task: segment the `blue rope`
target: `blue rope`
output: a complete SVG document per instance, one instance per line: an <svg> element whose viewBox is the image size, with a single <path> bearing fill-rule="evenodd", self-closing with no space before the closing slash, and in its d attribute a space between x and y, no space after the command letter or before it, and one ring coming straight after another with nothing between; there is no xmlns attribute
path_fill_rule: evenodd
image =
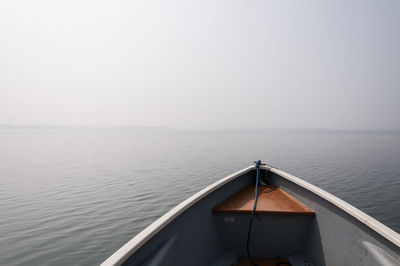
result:
<svg viewBox="0 0 400 266"><path fill-rule="evenodd" d="M260 172L260 168L261 162L259 159L256 163L255 168L256 166L256 176L255 195L255 199L252 212L251 213L250 222L248 230L247 238L247 242L246 246L247 250L247 254L249 259L253 265L257 266L257 265L253 260L250 254L249 247L251 231L253 220L254 215L256 208L258 197L258 187Z"/></svg>

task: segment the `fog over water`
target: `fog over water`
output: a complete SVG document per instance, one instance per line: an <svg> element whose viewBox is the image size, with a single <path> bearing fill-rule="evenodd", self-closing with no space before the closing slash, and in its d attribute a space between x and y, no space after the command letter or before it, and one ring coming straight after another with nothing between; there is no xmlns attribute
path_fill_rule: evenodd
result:
<svg viewBox="0 0 400 266"><path fill-rule="evenodd" d="M0 8L0 265L97 265L149 224L182 201L208 185L258 159L294 174L344 199L400 233L400 103L400 1L357 1L260 1L223 0L219 1L169 1L22 0L1 2Z"/></svg>

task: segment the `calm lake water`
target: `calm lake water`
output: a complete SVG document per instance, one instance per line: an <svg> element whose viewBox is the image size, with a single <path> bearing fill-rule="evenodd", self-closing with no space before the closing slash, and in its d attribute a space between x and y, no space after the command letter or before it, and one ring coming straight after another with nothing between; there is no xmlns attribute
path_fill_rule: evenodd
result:
<svg viewBox="0 0 400 266"><path fill-rule="evenodd" d="M257 159L289 172L318 186L349 202L400 233L400 132L288 131L184 131L148 132L74 131L20 132L2 131L0 138L0 265L96 265L100 263L149 224L182 201L208 185L229 174L247 166Z"/></svg>

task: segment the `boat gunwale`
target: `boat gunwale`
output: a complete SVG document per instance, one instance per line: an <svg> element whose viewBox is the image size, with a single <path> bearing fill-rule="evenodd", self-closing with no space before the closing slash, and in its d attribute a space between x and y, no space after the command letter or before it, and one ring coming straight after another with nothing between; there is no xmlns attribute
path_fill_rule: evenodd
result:
<svg viewBox="0 0 400 266"><path fill-rule="evenodd" d="M120 265L142 246L152 237L170 223L182 213L211 193L219 188L251 170L255 170L255 165L251 165L228 176L219 180L203 189L187 199L166 213L151 224L130 240L104 261L100 266L116 265ZM336 206L361 222L395 245L400 246L400 234L348 203L333 195L326 191L282 170L266 165L261 165L260 168L270 171L287 180L301 187Z"/></svg>
<svg viewBox="0 0 400 266"><path fill-rule="evenodd" d="M250 171L255 169L254 164L245 168L223 178L208 186L182 202L159 218L126 243L101 264L101 266L116 265L120 265L127 259L136 251L141 247L152 237L160 231L166 226L170 223L182 213L211 193L224 185L245 174Z"/></svg>
<svg viewBox="0 0 400 266"><path fill-rule="evenodd" d="M262 165L260 168L268 170L289 181L324 199L331 203L340 209L344 211L364 224L396 246L400 247L400 234L385 225L357 208L341 199L322 189L297 177L286 172L270 166L266 165Z"/></svg>

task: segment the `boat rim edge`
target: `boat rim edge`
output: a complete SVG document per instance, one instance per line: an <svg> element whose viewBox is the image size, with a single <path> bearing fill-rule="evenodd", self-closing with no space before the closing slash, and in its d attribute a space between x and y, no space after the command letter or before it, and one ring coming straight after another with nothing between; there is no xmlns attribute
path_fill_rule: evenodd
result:
<svg viewBox="0 0 400 266"><path fill-rule="evenodd" d="M160 231L182 213L199 201L217 189L230 182L240 176L256 168L252 165L245 168L225 177L206 187L182 202L152 223L126 243L103 262L100 266L120 265L130 256L142 246L153 236ZM326 200L355 218L392 243L400 248L400 234L385 225L352 205L346 202L326 191L310 183L284 171L267 165L261 165L260 168L270 171L287 180Z"/></svg>
<svg viewBox="0 0 400 266"><path fill-rule="evenodd" d="M123 262L143 245L153 236L161 230L171 222L182 213L188 209L193 205L217 189L230 182L240 176L250 171L255 169L254 164L245 168L223 178L217 181L203 189L198 192L185 200L169 211L163 215L147 227L126 243L109 257L102 263L100 264L101 266L118 265L122 264Z"/></svg>
<svg viewBox="0 0 400 266"><path fill-rule="evenodd" d="M301 187L326 200L347 213L361 222L386 239L390 242L400 247L400 234L385 225L369 215L350 204L343 200L320 188L312 184L293 175L279 169L273 167L267 166L262 165L261 168L268 170L291 182L296 184Z"/></svg>

